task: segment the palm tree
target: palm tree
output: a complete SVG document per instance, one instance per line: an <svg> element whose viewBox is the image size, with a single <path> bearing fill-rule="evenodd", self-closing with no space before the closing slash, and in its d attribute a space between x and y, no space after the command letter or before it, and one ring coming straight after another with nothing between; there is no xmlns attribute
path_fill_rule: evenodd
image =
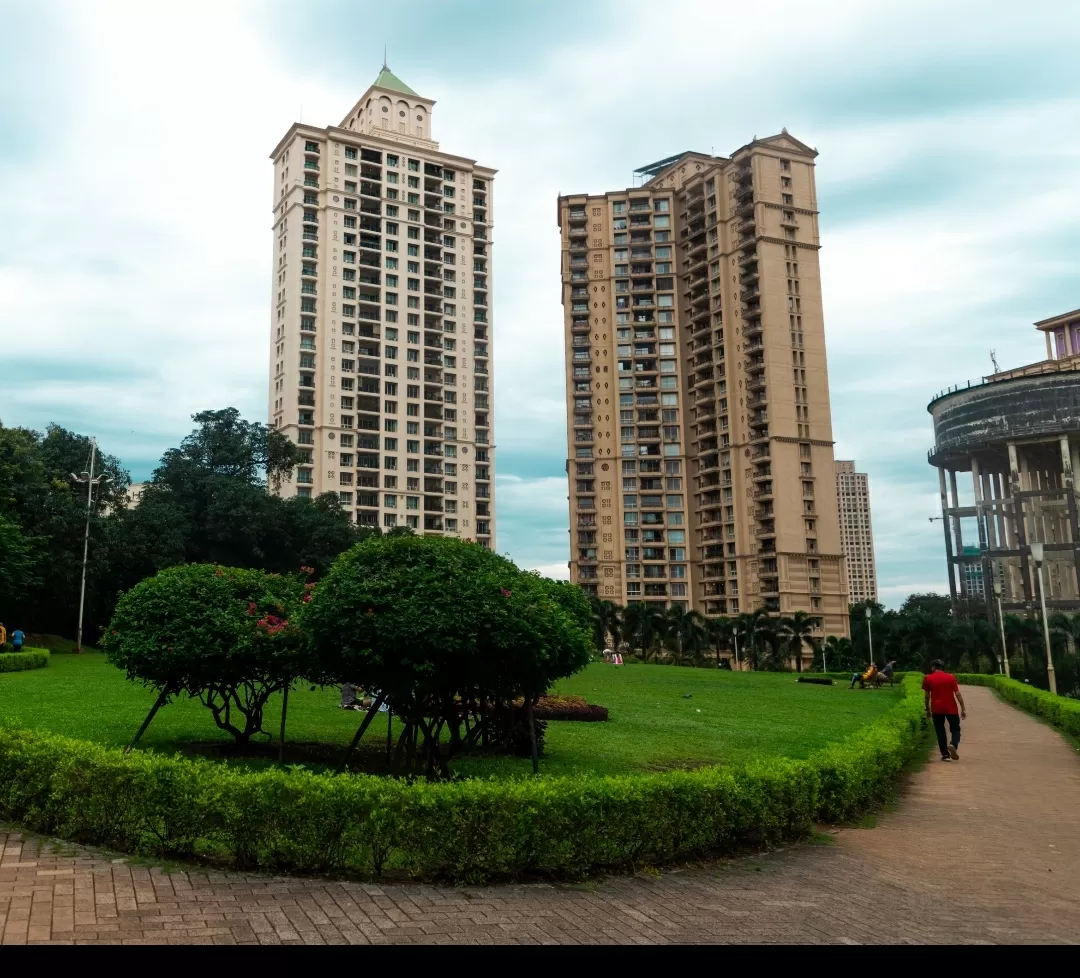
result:
<svg viewBox="0 0 1080 978"><path fill-rule="evenodd" d="M781 620L781 627L788 640L795 659L797 672L802 672L802 647L804 643L809 647L812 659L816 650L816 646L813 631L820 624L820 620L801 610L797 610L789 617Z"/></svg>
<svg viewBox="0 0 1080 978"><path fill-rule="evenodd" d="M757 670L759 663L759 640L761 636L773 632L773 620L763 608L759 608L750 613L742 613L737 618L739 636L746 636L748 640L746 644L748 658L753 670Z"/></svg>
<svg viewBox="0 0 1080 978"><path fill-rule="evenodd" d="M616 651L621 637L621 621L622 609L611 601L599 599L595 596L589 596L593 614L593 638L595 647L598 652L603 651L607 646L608 638L610 634L615 644Z"/></svg>
<svg viewBox="0 0 1080 978"><path fill-rule="evenodd" d="M831 666L833 672L844 672L858 668L859 664L853 644L848 638L831 635L825 639L821 650L822 656L822 671L827 671L824 666Z"/></svg>
<svg viewBox="0 0 1080 978"><path fill-rule="evenodd" d="M716 666L720 669L721 655L721 649L730 649L736 634L736 620L726 616L707 620L706 626L707 636L716 654Z"/></svg>
<svg viewBox="0 0 1080 978"><path fill-rule="evenodd" d="M1024 678L1028 680L1032 679L1032 668L1029 658L1029 652L1041 660L1038 650L1042 649L1043 639L1040 623L1036 619L1007 614L1005 618L1005 627L1007 641L1012 651L1019 647L1023 664Z"/></svg>
<svg viewBox="0 0 1080 978"><path fill-rule="evenodd" d="M655 607L641 602L636 602L627 606L623 618L623 629L632 647L636 647L641 653L643 661L647 662L649 654L663 633L662 622Z"/></svg>
<svg viewBox="0 0 1080 978"><path fill-rule="evenodd" d="M684 653L690 653L696 660L705 640L705 619L695 610L687 611L682 605L675 605L664 613L665 634L671 643L676 663L681 665Z"/></svg>

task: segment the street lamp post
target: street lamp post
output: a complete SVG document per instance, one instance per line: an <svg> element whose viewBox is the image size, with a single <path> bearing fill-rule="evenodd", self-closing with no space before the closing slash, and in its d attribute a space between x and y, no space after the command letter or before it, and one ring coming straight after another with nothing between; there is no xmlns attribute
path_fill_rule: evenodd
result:
<svg viewBox="0 0 1080 978"><path fill-rule="evenodd" d="M1002 606L1002 586L1000 581L995 580L993 584L993 589L995 596L997 605L1002 651L1002 664L998 672L1003 672L1007 677L1010 676L1010 669L1007 654L1007 649Z"/></svg>
<svg viewBox="0 0 1080 978"><path fill-rule="evenodd" d="M741 670L739 661L738 640L738 629L732 629L732 635L734 643L735 661L737 670Z"/></svg>
<svg viewBox="0 0 1080 978"><path fill-rule="evenodd" d="M871 621L872 611L868 604L865 609L865 615L867 624L870 659L872 665L874 661L874 658L872 640L872 630Z"/></svg>
<svg viewBox="0 0 1080 978"><path fill-rule="evenodd" d="M82 563L80 595L77 632L76 652L81 654L82 650L83 623L85 600L90 522L92 511L93 490L94 486L108 480L109 476L105 474L95 477L94 472L96 457L96 439L91 437L91 448L89 469L77 477L73 472L70 477L77 483L87 483L87 493L86 518L84 536L84 550Z"/></svg>
<svg viewBox="0 0 1080 978"><path fill-rule="evenodd" d="M1053 663L1046 608L1045 591L1042 570L1042 566L1044 558L1044 544L1040 542L1031 542L1030 547L1031 555L1036 567L1036 573L1038 580L1047 666L1048 682L1050 693L1057 694L1056 675Z"/></svg>

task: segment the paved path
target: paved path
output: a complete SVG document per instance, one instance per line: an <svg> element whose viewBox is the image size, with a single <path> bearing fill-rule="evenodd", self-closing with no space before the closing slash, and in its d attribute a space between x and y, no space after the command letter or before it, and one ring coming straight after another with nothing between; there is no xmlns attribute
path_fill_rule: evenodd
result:
<svg viewBox="0 0 1080 978"><path fill-rule="evenodd" d="M586 887L532 885L459 889L417 885L370 885L196 871L164 872L83 850L60 848L0 827L0 927L4 943L669 943L782 943L1080 942L1080 757L1057 733L998 701L987 689L965 688L972 715L965 726L961 763L932 762L912 780L896 811L882 816L877 828L840 830L833 845L806 845L756 858L741 859L658 876L611 878Z"/></svg>

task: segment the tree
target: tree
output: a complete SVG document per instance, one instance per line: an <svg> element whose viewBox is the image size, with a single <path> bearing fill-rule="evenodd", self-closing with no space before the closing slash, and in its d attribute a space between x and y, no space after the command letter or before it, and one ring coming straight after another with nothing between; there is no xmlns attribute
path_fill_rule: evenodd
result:
<svg viewBox="0 0 1080 978"><path fill-rule="evenodd" d="M36 573L36 561L33 554L31 542L26 539L18 525L0 515L0 621L15 622L20 620L21 605L25 595L40 583Z"/></svg>
<svg viewBox="0 0 1080 978"><path fill-rule="evenodd" d="M810 649L812 659L816 650L815 639L813 633L815 629L820 623L819 619L801 610L797 610L791 616L781 620L782 633L788 638L792 653L795 659L797 672L802 672L802 648L804 644Z"/></svg>
<svg viewBox="0 0 1080 978"><path fill-rule="evenodd" d="M708 619L706 627L708 639L715 653L716 667L721 668L721 652L732 649L735 632L735 620L727 616Z"/></svg>
<svg viewBox="0 0 1080 978"><path fill-rule="evenodd" d="M764 636L769 636L773 634L774 623L765 608L757 608L753 612L740 614L737 618L739 635L745 635L747 639L744 650L752 670L758 670L761 659L761 641Z"/></svg>
<svg viewBox="0 0 1080 978"><path fill-rule="evenodd" d="M686 609L680 605L675 605L664 613L664 630L676 664L681 665L685 654L689 654L696 662L700 656L700 653L706 641L705 620L698 612Z"/></svg>
<svg viewBox="0 0 1080 978"><path fill-rule="evenodd" d="M416 734L428 774L447 773L444 754L451 755L475 739L470 717L486 725L492 704L509 708L519 696L529 706L556 680L577 671L589 662L593 622L588 600L580 589L519 570L512 562L476 544L438 537L369 538L338 558L315 592L303 618L322 677L335 682L352 681L386 696L405 726L398 746L403 755ZM439 746L446 732L446 748Z"/></svg>
<svg viewBox="0 0 1080 978"><path fill-rule="evenodd" d="M593 641L597 652L601 652L608 647L609 635L611 640L613 649L617 651L621 640L622 616L622 609L611 601L598 599L595 595L589 595L589 601L593 618Z"/></svg>
<svg viewBox="0 0 1080 978"><path fill-rule="evenodd" d="M649 655L662 637L664 629L662 614L655 606L641 602L635 602L628 605L624 612L623 621L624 632L631 646L639 651L643 662L648 662Z"/></svg>
<svg viewBox="0 0 1080 978"><path fill-rule="evenodd" d="M851 639L830 635L825 640L815 658L815 663L820 665L821 671L840 672L852 672L861 668L862 662L855 651Z"/></svg>
<svg viewBox="0 0 1080 978"><path fill-rule="evenodd" d="M110 662L125 672L127 678L158 690L160 705L183 692L201 701L211 712L218 727L230 733L238 744L247 744L256 733L263 733L263 711L268 698L311 670L296 619L309 592L305 574L277 575L255 570L202 565L185 565L165 569L121 596L102 644Z"/></svg>

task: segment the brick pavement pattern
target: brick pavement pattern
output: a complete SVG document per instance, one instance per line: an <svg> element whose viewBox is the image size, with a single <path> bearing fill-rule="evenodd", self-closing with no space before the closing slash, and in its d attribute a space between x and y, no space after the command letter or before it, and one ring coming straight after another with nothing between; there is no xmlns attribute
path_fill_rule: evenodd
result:
<svg viewBox="0 0 1080 978"><path fill-rule="evenodd" d="M1001 702L986 688L964 688L970 708L959 763L935 760L913 776L895 811L880 817L877 828L838 830L834 845L810 845L651 876L614 877L579 886L539 884L460 888L425 885L367 884L185 869L170 872L0 828L0 930L3 943L303 943L955 943L1080 942L1080 757L1058 733Z"/></svg>

